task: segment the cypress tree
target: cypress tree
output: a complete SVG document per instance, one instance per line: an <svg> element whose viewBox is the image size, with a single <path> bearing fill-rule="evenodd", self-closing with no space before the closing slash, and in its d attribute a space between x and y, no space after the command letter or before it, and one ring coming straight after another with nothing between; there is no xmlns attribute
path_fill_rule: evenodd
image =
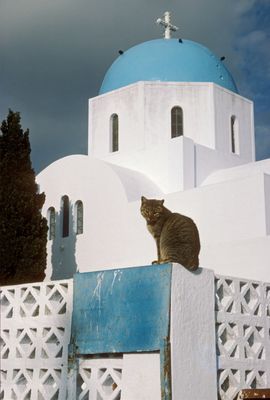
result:
<svg viewBox="0 0 270 400"><path fill-rule="evenodd" d="M41 214L41 209L45 200L45 193L38 194L38 185L35 182L35 173L31 166L30 153L29 130L23 132L20 122L20 113L10 111L6 119L2 123L0 137L0 285L8 285L41 281L45 278L46 258L47 222Z"/></svg>

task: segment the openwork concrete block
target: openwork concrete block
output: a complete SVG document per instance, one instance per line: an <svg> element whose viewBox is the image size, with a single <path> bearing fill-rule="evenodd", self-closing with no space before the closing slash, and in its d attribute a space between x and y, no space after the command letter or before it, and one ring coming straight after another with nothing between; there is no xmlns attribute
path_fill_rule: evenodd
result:
<svg viewBox="0 0 270 400"><path fill-rule="evenodd" d="M67 373L67 352L70 339L70 331L72 308L72 294L73 280L67 280L45 283L41 283L4 287L1 290L1 399L9 400L13 399L24 400L28 399L35 400L41 400L66 399Z"/></svg>
<svg viewBox="0 0 270 400"><path fill-rule="evenodd" d="M258 389L270 387L270 284L228 277L216 276L216 328L218 359L218 376L219 398L223 400L230 400L236 398L239 391L246 388L256 388Z"/></svg>

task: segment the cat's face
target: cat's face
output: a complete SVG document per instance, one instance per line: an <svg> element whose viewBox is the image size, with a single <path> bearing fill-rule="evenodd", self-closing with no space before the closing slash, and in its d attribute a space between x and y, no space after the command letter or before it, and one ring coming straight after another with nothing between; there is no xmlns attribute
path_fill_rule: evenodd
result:
<svg viewBox="0 0 270 400"><path fill-rule="evenodd" d="M141 202L141 206L140 210L142 215L146 220L149 225L152 225L156 223L161 216L163 212L164 207L163 206L164 200L148 199L147 199L143 196L142 195Z"/></svg>

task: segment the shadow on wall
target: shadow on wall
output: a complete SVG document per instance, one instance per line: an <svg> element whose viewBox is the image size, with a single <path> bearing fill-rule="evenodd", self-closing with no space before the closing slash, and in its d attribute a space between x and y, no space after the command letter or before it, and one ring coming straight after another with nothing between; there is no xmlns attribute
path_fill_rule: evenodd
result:
<svg viewBox="0 0 270 400"><path fill-rule="evenodd" d="M72 278L77 271L76 255L76 234L74 228L74 208L72 205L69 210L68 231L68 235L63 238L63 207L61 207L60 213L56 212L55 217L55 226L56 226L54 239L52 241L52 248L51 257L52 273L51 280L56 280L67 279Z"/></svg>

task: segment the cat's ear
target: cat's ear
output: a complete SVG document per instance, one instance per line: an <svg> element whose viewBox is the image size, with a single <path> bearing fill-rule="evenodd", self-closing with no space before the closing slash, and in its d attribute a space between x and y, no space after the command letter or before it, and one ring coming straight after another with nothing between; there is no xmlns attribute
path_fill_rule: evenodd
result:
<svg viewBox="0 0 270 400"><path fill-rule="evenodd" d="M164 200L160 200L160 204L163 205L165 200L163 199Z"/></svg>
<svg viewBox="0 0 270 400"><path fill-rule="evenodd" d="M146 202L147 199L143 196L141 196L141 201L142 203Z"/></svg>

